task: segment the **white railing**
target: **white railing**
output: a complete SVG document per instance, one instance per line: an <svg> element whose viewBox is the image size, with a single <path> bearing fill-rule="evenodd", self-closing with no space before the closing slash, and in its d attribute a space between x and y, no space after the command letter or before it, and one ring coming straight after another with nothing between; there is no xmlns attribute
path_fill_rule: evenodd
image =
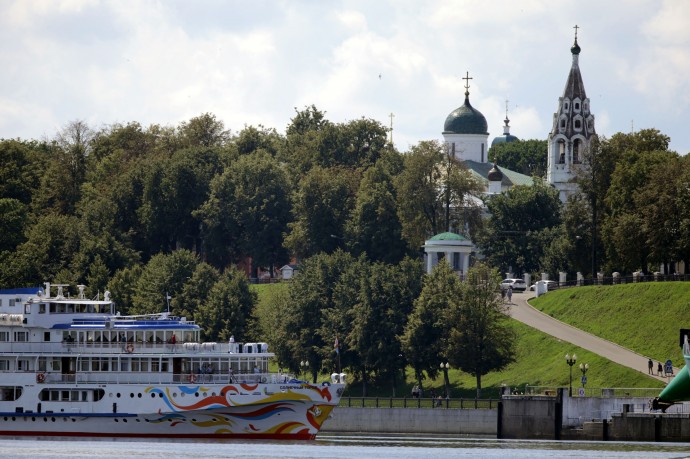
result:
<svg viewBox="0 0 690 459"><path fill-rule="evenodd" d="M230 354L232 349L232 355L261 356L272 355L268 353L245 353L237 352L237 344L233 347L227 343L197 343L193 342L176 344L148 342L72 342L64 341L60 343L50 342L41 343L29 342L10 342L0 343L0 353L30 353L53 354L75 353L82 354L155 354L195 354L199 353L210 354Z"/></svg>
<svg viewBox="0 0 690 459"><path fill-rule="evenodd" d="M41 385L70 384L191 384L233 384L279 383L286 379L290 380L291 376L274 373L211 374L197 373L144 372L92 372L90 373L64 374L59 373L36 373L38 382L38 374L43 374ZM27 372L17 372L25 375ZM13 372L0 372L1 374Z"/></svg>

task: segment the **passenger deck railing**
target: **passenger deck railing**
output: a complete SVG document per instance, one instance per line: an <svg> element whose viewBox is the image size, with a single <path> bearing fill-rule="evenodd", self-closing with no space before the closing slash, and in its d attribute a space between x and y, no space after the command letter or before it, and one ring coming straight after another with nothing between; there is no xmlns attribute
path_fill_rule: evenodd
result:
<svg viewBox="0 0 690 459"><path fill-rule="evenodd" d="M106 354L110 355L119 354L196 354L200 353L223 354L230 354L231 346L227 343L202 343L190 342L174 344L150 342L74 342L64 341L59 343L53 342L8 342L0 343L0 353L26 353L59 354L69 353L78 354ZM255 353L231 352L235 355L265 355L271 353Z"/></svg>
<svg viewBox="0 0 690 459"><path fill-rule="evenodd" d="M114 372L98 372L70 374L35 372L36 381L41 385L72 384L175 384L189 385L208 384L247 384L268 383L277 384L283 382L285 375L274 373L239 373L228 374L214 373L210 374L202 373L142 372L132 372L126 371ZM16 372L26 374L29 372Z"/></svg>

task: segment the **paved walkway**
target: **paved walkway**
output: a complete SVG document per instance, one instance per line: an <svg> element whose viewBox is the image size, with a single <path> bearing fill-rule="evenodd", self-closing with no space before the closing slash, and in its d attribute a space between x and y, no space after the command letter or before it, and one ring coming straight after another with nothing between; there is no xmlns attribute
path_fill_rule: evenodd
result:
<svg viewBox="0 0 690 459"><path fill-rule="evenodd" d="M641 355L623 347L571 326L552 317L536 309L528 304L528 300L534 298L534 293L530 292L512 294L512 303L509 308L509 314L515 319L552 336L597 354L619 364L641 372L648 375L648 357ZM655 375L654 378L667 382L667 378ZM674 374L678 374L679 368L674 367ZM656 370L657 361L654 361L654 369Z"/></svg>

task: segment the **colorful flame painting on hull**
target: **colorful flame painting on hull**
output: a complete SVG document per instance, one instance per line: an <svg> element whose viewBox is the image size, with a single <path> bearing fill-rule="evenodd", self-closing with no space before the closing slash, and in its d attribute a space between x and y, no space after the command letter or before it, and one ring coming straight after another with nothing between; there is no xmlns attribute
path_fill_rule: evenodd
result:
<svg viewBox="0 0 690 459"><path fill-rule="evenodd" d="M189 404L183 404L173 400L170 388L148 387L145 392L158 395L172 412L159 412L160 417L148 421L153 424L164 425L170 428L184 426L185 430L193 426L201 432L222 436L247 435L268 436L272 438L291 436L298 438L313 438L333 409L333 405L325 403L321 404L304 394L290 390L256 397L249 403L238 403L234 399L241 394L256 390L258 385L239 384L225 386L220 390L221 395L212 395ZM315 391L317 396L326 402L333 400L328 386L318 387L305 385L301 388ZM199 393L205 393L208 389L202 386L176 386L177 390L184 394L198 396Z"/></svg>

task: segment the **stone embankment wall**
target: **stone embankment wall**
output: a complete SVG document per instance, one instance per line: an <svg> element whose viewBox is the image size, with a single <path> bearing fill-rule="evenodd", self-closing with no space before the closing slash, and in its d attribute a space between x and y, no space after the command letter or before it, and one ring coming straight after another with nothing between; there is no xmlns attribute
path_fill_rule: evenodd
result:
<svg viewBox="0 0 690 459"><path fill-rule="evenodd" d="M488 436L497 438L518 439L646 441L690 442L690 414L680 413L638 412L646 407L645 399L619 398L569 398L565 392L553 397L539 396L504 396L496 409L397 408L361 408L339 407L334 409L330 417L324 424L322 432L347 433L380 433L437 434L467 436Z"/></svg>
<svg viewBox="0 0 690 459"><path fill-rule="evenodd" d="M357 408L337 407L323 426L322 432L354 433L358 432L393 433L423 433L434 434L483 435L495 436L497 431L497 409L455 409L433 408Z"/></svg>

